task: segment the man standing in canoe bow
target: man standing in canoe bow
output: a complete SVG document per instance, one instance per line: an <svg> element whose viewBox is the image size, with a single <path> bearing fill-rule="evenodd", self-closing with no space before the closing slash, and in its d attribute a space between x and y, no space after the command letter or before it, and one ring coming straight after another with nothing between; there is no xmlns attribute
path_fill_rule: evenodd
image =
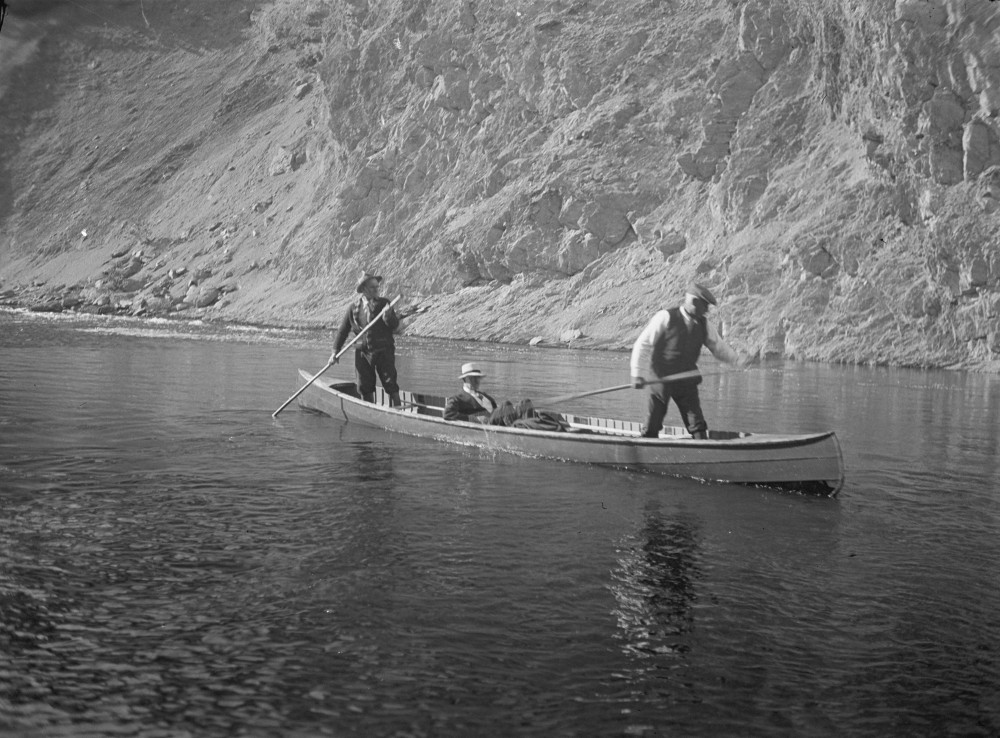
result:
<svg viewBox="0 0 1000 738"><path fill-rule="evenodd" d="M399 325L399 319L391 306L384 314L355 344L355 368L359 391L366 402L373 402L376 385L376 373L385 392L389 394L391 406L401 406L395 361L395 349L393 332ZM352 332L358 334L389 305L389 300L379 296L381 276L365 271L356 287L359 298L349 306L338 330L330 363L338 363L337 355Z"/></svg>
<svg viewBox="0 0 1000 738"><path fill-rule="evenodd" d="M640 389L647 386L646 376L652 375L661 379L675 374L695 371L702 346L706 346L718 360L735 365L746 365L748 361L727 345L707 321L706 316L710 305L718 305L710 290L694 282L688 287L684 302L681 306L657 312L635 342L631 356L632 388ZM647 421L643 433L644 437L657 438L662 427L669 401L674 401L691 436L696 439L708 439L707 425L701 408L698 387L702 380L699 375L668 382L649 381L650 392Z"/></svg>

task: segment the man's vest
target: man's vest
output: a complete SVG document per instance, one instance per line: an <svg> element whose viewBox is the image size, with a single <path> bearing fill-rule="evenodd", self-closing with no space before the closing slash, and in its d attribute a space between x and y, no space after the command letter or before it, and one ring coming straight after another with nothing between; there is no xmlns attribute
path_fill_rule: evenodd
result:
<svg viewBox="0 0 1000 738"><path fill-rule="evenodd" d="M652 368L658 377L697 369L697 362L707 335L707 324L704 317L692 317L690 325L679 307L668 309L670 317L668 328L655 338L652 354Z"/></svg>
<svg viewBox="0 0 1000 738"><path fill-rule="evenodd" d="M355 345L356 349L369 352L394 347L393 328L387 325L384 319L375 323L358 341ZM360 297L351 308L349 312L351 327L355 334L359 333L365 326L378 316L390 301L382 297L374 299L371 311L367 310L364 297Z"/></svg>

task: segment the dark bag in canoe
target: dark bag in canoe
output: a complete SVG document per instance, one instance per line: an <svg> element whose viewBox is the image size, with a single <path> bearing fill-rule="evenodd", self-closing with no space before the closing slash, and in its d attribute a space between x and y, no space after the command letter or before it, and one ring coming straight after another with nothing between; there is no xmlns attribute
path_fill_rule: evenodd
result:
<svg viewBox="0 0 1000 738"><path fill-rule="evenodd" d="M555 412L535 410L530 399L524 399L516 407L509 401L504 401L493 412L488 420L488 424L537 430L554 431L569 431L569 425L565 419Z"/></svg>
<svg viewBox="0 0 1000 738"><path fill-rule="evenodd" d="M524 418L520 418L514 421L512 425L515 427L538 430L551 431L559 431L564 432L569 430L569 425L565 419L557 413L546 411L535 411L534 415Z"/></svg>
<svg viewBox="0 0 1000 738"><path fill-rule="evenodd" d="M496 408L492 412L486 422L490 425L507 426L511 426L520 417L519 413L519 409L514 407L510 401L505 400Z"/></svg>

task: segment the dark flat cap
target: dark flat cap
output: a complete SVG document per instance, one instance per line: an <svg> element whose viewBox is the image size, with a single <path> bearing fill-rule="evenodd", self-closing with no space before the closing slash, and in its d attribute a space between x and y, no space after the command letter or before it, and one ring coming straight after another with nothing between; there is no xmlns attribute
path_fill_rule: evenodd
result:
<svg viewBox="0 0 1000 738"><path fill-rule="evenodd" d="M696 283L691 283L687 289L687 294L691 295L696 298L700 299L711 305L717 305L716 297L705 287Z"/></svg>

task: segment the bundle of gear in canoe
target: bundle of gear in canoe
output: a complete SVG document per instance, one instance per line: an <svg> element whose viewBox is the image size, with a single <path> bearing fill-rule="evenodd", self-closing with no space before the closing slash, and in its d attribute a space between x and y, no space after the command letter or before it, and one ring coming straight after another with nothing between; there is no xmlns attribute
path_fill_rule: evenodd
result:
<svg viewBox="0 0 1000 738"><path fill-rule="evenodd" d="M570 431L570 425L562 415L554 412L542 410L536 410L528 398L519 402L516 406L508 400L503 401L496 409L491 412L485 424L551 431Z"/></svg>

